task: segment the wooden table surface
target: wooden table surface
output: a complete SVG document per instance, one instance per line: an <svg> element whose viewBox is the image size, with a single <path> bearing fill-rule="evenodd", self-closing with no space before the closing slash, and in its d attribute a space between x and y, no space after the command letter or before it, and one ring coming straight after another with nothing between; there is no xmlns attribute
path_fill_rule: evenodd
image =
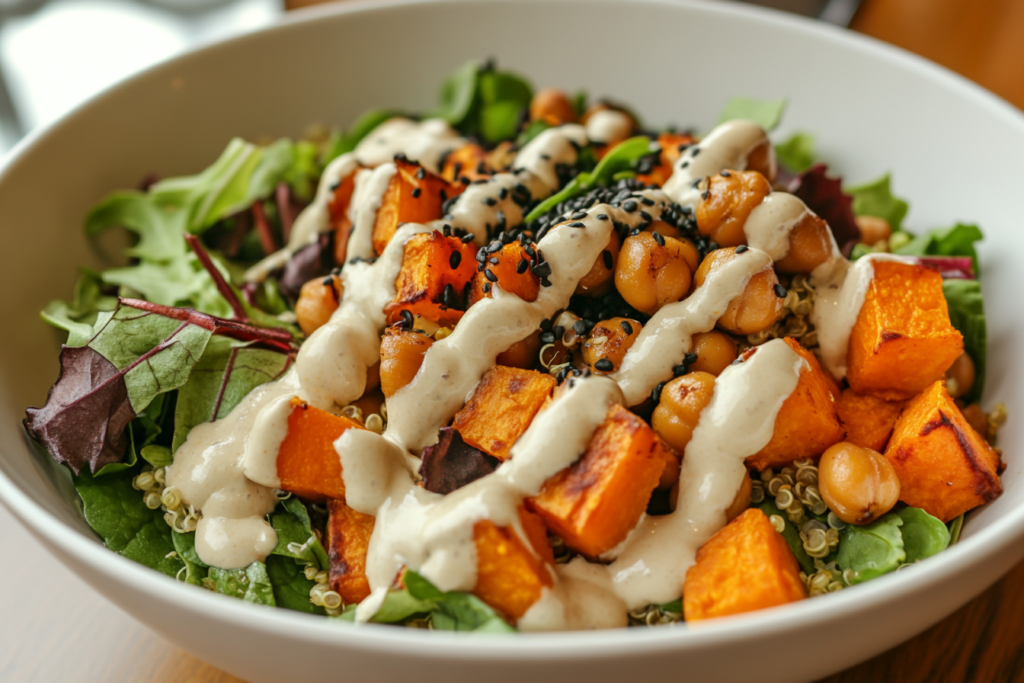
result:
<svg viewBox="0 0 1024 683"><path fill-rule="evenodd" d="M114 683L144 681L155 683L187 681L198 683L231 683L239 680L176 648L115 608L51 557L0 505L0 546L7 550L0 574L0 681L11 683L62 681ZM912 50L977 81L1019 107L1024 108L1024 0L866 0L853 23L854 29ZM992 588L929 631L865 663L827 679L827 683L865 683L874 681L999 683L1024 680L1024 562ZM317 0L291 0L295 4L314 4Z"/></svg>

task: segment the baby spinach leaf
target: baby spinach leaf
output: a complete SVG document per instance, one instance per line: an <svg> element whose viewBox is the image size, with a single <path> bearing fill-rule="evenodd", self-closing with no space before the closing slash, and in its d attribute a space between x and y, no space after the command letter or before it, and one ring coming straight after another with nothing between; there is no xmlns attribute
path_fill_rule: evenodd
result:
<svg viewBox="0 0 1024 683"><path fill-rule="evenodd" d="M730 120L743 119L752 121L769 131L774 129L779 124L787 103L785 99L771 100L760 100L744 97L735 97L727 102L719 118L719 124Z"/></svg>
<svg viewBox="0 0 1024 683"><path fill-rule="evenodd" d="M900 516L893 512L867 525L847 525L841 535L836 563L843 569L851 569L856 573L852 583L861 583L894 570L907 559L903 539L899 527L904 523Z"/></svg>
<svg viewBox="0 0 1024 683"><path fill-rule="evenodd" d="M971 256L975 276L980 278L980 265L974 244L983 239L983 234L977 225L958 223L950 228L933 230L917 237L894 251L899 254L925 256Z"/></svg>
<svg viewBox="0 0 1024 683"><path fill-rule="evenodd" d="M199 586L203 585L202 579L208 576L209 567L201 561L195 548L195 532L183 534L172 531L172 539L178 558L182 560L186 569L184 577L179 576L187 583Z"/></svg>
<svg viewBox="0 0 1024 683"><path fill-rule="evenodd" d="M949 545L950 534L945 524L922 509L914 507L905 507L895 513L902 519L903 524L900 530L906 556L904 562L908 564L930 557L942 551Z"/></svg>
<svg viewBox="0 0 1024 683"><path fill-rule="evenodd" d="M516 145L521 148L527 144L543 131L552 126L545 121L539 119L534 121L530 121L520 133L516 140Z"/></svg>
<svg viewBox="0 0 1024 683"><path fill-rule="evenodd" d="M442 85L439 110L434 111L433 115L444 119L452 125L457 127L465 121L469 114L476 95L479 66L476 61L470 61L461 65L446 78Z"/></svg>
<svg viewBox="0 0 1024 683"><path fill-rule="evenodd" d="M82 502L85 519L102 539L106 547L134 561L173 577L185 566L179 556L170 554L175 550L170 527L163 521L161 509L151 510L143 503L143 494L132 486L133 472L121 472L97 479L86 472L72 478Z"/></svg>
<svg viewBox="0 0 1024 683"><path fill-rule="evenodd" d="M267 574L272 585L276 606L297 611L321 615L325 614L324 608L314 605L310 600L310 591L316 583L305 577L303 566L290 558L278 555L267 556L266 563Z"/></svg>
<svg viewBox="0 0 1024 683"><path fill-rule="evenodd" d="M987 355L987 325L981 286L977 280L943 280L943 290L947 303L951 323L963 336L965 349L975 366L975 378L974 383L965 398L969 402L976 402L982 398L986 377Z"/></svg>
<svg viewBox="0 0 1024 683"><path fill-rule="evenodd" d="M515 137L519 128L519 118L522 106L514 101L500 101L482 107L480 115L480 131L485 140L492 142L497 142Z"/></svg>
<svg viewBox="0 0 1024 683"><path fill-rule="evenodd" d="M310 518L304 504L293 496L279 503L278 509L270 515L270 521L278 536L278 543L272 553L300 561L305 565L313 565L324 571L329 568L328 556L322 545L313 532Z"/></svg>
<svg viewBox="0 0 1024 683"><path fill-rule="evenodd" d="M516 630L497 615L493 609L471 594L459 592L443 592L416 572L407 571L404 576L405 588L414 599L433 604L430 612L435 630L494 632L512 632Z"/></svg>
<svg viewBox="0 0 1024 683"><path fill-rule="evenodd" d="M199 424L216 420L225 416L247 395L256 387L279 377L290 364L290 356L277 351L252 347L251 343L223 337L215 337L208 343L205 351L186 381L179 390L179 399L175 412L175 426L172 451L176 451L185 440L192 428Z"/></svg>
<svg viewBox="0 0 1024 683"><path fill-rule="evenodd" d="M815 138L812 134L804 132L796 132L783 142L774 146L776 156L779 162L795 173L801 173L813 166L815 159Z"/></svg>
<svg viewBox="0 0 1024 683"><path fill-rule="evenodd" d="M845 188L845 193L854 197L852 206L855 216L871 216L885 219L889 224L893 232L900 231L903 219L907 213L909 206L906 202L896 197L891 193L890 184L890 175L886 174L878 179L855 187Z"/></svg>
<svg viewBox="0 0 1024 683"><path fill-rule="evenodd" d="M370 621L374 623L401 623L414 616L428 614L433 608L433 602L421 600L411 595L408 590L393 590L388 592L381 606Z"/></svg>
<svg viewBox="0 0 1024 683"><path fill-rule="evenodd" d="M810 574L816 571L813 559L805 551L797 529L788 518L776 505L773 499L766 498L762 503L756 506L767 516L778 515L784 520L785 526L782 535L793 552L802 570Z"/></svg>
<svg viewBox="0 0 1024 683"><path fill-rule="evenodd" d="M531 85L523 78L510 72L497 70L491 62L480 64L471 60L459 67L444 81L441 92L441 106L429 115L444 119L463 133L479 135L488 142L493 143L513 138L518 131L520 110L529 105L533 94Z"/></svg>
<svg viewBox="0 0 1024 683"><path fill-rule="evenodd" d="M211 567L207 576L212 580L217 592L249 602L271 606L276 605L273 588L264 563L257 561L242 569L227 570Z"/></svg>
<svg viewBox="0 0 1024 683"><path fill-rule="evenodd" d="M143 458L147 462L155 468L165 467L173 464L173 453L171 449L167 447L154 444L142 448L140 454Z"/></svg>

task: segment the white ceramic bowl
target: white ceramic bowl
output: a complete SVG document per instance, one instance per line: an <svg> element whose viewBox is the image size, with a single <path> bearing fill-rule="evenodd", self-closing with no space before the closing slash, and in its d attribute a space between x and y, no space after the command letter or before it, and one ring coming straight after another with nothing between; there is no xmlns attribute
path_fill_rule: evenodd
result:
<svg viewBox="0 0 1024 683"><path fill-rule="evenodd" d="M0 498L60 560L119 606L176 644L247 680L504 681L665 679L794 681L818 678L889 648L929 626L987 587L1024 555L1024 531L1022 358L1012 340L1024 332L1017 304L1024 287L1024 270L1011 263L1022 245L1020 218L1024 213L1019 164L1024 155L1024 117L1012 107L954 75L898 50L810 21L724 4L499 0L492 2L347 3L297 16L283 25L203 49L157 67L103 94L19 147L0 176L3 247L0 251L0 418ZM822 156L854 182L894 170L896 192L911 199L910 228L937 227L959 220L978 221L990 237L982 249L991 339L987 401L1005 400L1012 419L1000 436L1008 464L1003 497L971 515L961 544L919 566L828 597L690 628L631 629L611 632L479 637L346 624L251 605L183 585L103 549L84 522L66 474L29 449L21 425L25 405L41 403L57 372L56 336L37 319L37 310L50 298L69 296L78 265L96 260L80 229L86 208L110 190L132 186L150 170L166 175L194 172L210 163L231 136L299 135L309 122L346 123L369 106L431 106L440 77L467 58L490 56L544 84L616 97L635 106L647 121L711 127L721 105L733 94L791 99L780 136L798 128L816 132Z"/></svg>

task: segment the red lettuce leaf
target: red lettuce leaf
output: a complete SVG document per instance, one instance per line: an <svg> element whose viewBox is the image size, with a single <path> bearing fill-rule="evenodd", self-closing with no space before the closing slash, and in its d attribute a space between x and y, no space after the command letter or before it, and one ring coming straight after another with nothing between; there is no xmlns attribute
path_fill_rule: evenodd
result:
<svg viewBox="0 0 1024 683"><path fill-rule="evenodd" d="M334 267L334 246L335 238L334 231L321 232L316 242L302 247L293 254L285 266L279 282L279 287L286 298L293 304L297 301L302 285L315 278L320 278L329 275Z"/></svg>
<svg viewBox="0 0 1024 683"><path fill-rule="evenodd" d="M446 495L474 481L495 471L500 461L465 443L458 432L450 427L445 427L440 430L439 442L423 450L420 471L425 488L430 491Z"/></svg>
<svg viewBox="0 0 1024 683"><path fill-rule="evenodd" d="M954 256L920 256L917 260L922 265L935 270L939 271L944 279L960 279L971 280L975 279L975 275L973 267L973 259L969 256L956 257Z"/></svg>
<svg viewBox="0 0 1024 683"><path fill-rule="evenodd" d="M860 240L860 232L855 220L852 208L852 197L842 192L841 179L828 177L826 164L816 164L789 182L787 189L805 203L813 212L826 221L831 228L837 244L845 255Z"/></svg>
<svg viewBox="0 0 1024 683"><path fill-rule="evenodd" d="M131 405L123 373L111 362L88 346L74 348L64 346L60 354L61 371L57 382L51 387L44 408L27 408L24 424L29 434L42 443L57 462L67 464L77 475L87 463L93 473L110 463L120 462L130 441L125 429L136 414Z"/></svg>

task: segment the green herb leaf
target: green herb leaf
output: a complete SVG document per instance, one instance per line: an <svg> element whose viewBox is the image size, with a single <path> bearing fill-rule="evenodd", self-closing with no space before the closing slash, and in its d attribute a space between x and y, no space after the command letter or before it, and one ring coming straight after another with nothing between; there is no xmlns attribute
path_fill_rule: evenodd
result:
<svg viewBox="0 0 1024 683"><path fill-rule="evenodd" d="M852 583L860 583L877 577L894 570L907 559L903 539L899 527L903 525L903 520L896 513L890 513L870 524L864 525L847 525L841 535L836 563L843 569L852 569L856 575Z"/></svg>
<svg viewBox="0 0 1024 683"><path fill-rule="evenodd" d="M518 130L519 112L530 103L532 96L532 86L524 78L510 72L496 70L489 66L470 61L457 68L445 81L442 87L440 107L429 115L445 119L454 127L466 134L479 135L488 142L495 143L515 137Z"/></svg>
<svg viewBox="0 0 1024 683"><path fill-rule="evenodd" d="M153 444L142 448L140 454L144 460L155 468L165 467L173 464L173 453L171 449L167 447Z"/></svg>
<svg viewBox="0 0 1024 683"><path fill-rule="evenodd" d="M248 343L224 337L215 337L208 343L204 353L179 391L179 397L175 413L175 427L172 451L176 451L185 440L191 429L197 425L225 417L238 403L256 387L279 377L291 362L287 355L273 350L254 348Z"/></svg>
<svg viewBox="0 0 1024 683"><path fill-rule="evenodd" d="M677 599L677 600L659 605L659 609L663 612L669 612L678 614L682 614L683 610L682 602L682 598Z"/></svg>
<svg viewBox="0 0 1024 683"><path fill-rule="evenodd" d="M329 568L328 556L322 545L313 532L310 518L304 504L293 496L279 504L278 509L270 515L270 522L278 536L278 543L272 553L297 560L306 565L312 565L324 571Z"/></svg>
<svg viewBox="0 0 1024 683"><path fill-rule="evenodd" d="M514 138L518 132L519 116L522 107L514 101L502 101L482 106L480 114L480 131L485 140L495 143L504 140Z"/></svg>
<svg viewBox="0 0 1024 683"><path fill-rule="evenodd" d="M316 583L305 577L303 566L292 559L278 555L267 556L266 563L267 573L272 586L276 605L283 608L301 612L322 615L326 614L324 608L314 605L310 600L310 591Z"/></svg>
<svg viewBox="0 0 1024 683"><path fill-rule="evenodd" d="M815 138L812 134L804 132L798 132L793 134L785 141L774 146L776 156L779 162L795 173L802 173L810 168L814 164L816 155L815 148Z"/></svg>
<svg viewBox="0 0 1024 683"><path fill-rule="evenodd" d="M415 599L434 604L430 612L435 630L491 632L514 632L515 629L497 615L493 609L471 594L459 592L443 592L434 586L417 572L407 571L404 576L404 582L409 593Z"/></svg>
<svg viewBox="0 0 1024 683"><path fill-rule="evenodd" d="M479 67L476 61L469 61L460 66L448 76L442 84L441 97L441 106L433 115L446 120L453 126L457 127L465 121L469 114L476 95Z"/></svg>
<svg viewBox="0 0 1024 683"><path fill-rule="evenodd" d="M733 97L726 105L719 118L719 124L730 120L741 119L753 121L768 131L772 130L779 124L787 103L785 99L771 100L760 100L744 97Z"/></svg>
<svg viewBox="0 0 1024 683"><path fill-rule="evenodd" d="M186 570L184 577L185 582L193 585L202 586L202 580L208 576L208 566L199 557L195 547L195 532L185 533L177 533L172 531L172 540L179 559L184 563Z"/></svg>
<svg viewBox="0 0 1024 683"><path fill-rule="evenodd" d="M933 230L917 237L894 251L902 255L966 256L971 257L974 271L977 278L981 276L980 265L974 244L983 239L983 233L977 225L959 223L950 228Z"/></svg>
<svg viewBox="0 0 1024 683"><path fill-rule="evenodd" d="M949 546L953 545L958 542L962 529L965 517L965 513L962 513L949 524L950 537Z"/></svg>
<svg viewBox="0 0 1024 683"><path fill-rule="evenodd" d="M72 477L75 487L83 503L86 521L103 540L106 547L134 561L173 577L184 567L183 561L176 555L171 555L175 550L170 527L164 522L161 509L151 510L143 503L143 493L132 487L133 472L117 473L97 479L84 470L80 475Z"/></svg>
<svg viewBox="0 0 1024 683"><path fill-rule="evenodd" d="M785 526L782 535L793 552L802 570L809 574L816 571L813 559L805 551L797 529L789 520L786 514L779 509L772 498L767 498L761 503L756 506L767 516L778 515L784 520Z"/></svg>
<svg viewBox="0 0 1024 683"><path fill-rule="evenodd" d="M227 570L211 567L208 576L213 582L217 592L249 602L274 607L276 603L273 589L264 563L257 561L242 569Z"/></svg>
<svg viewBox="0 0 1024 683"><path fill-rule="evenodd" d="M852 208L856 216L871 216L885 219L889 224L893 232L900 231L903 220L907 213L909 206L906 202L896 197L891 193L890 184L890 175L887 174L878 179L858 186L843 189L845 193L853 197Z"/></svg>
<svg viewBox="0 0 1024 683"><path fill-rule="evenodd" d="M101 278L99 273L83 268L75 287L71 304L56 299L48 303L40 314L43 320L52 325L69 332L66 346L79 347L85 345L92 336L92 329L100 312L113 311L117 306L117 297L104 295L101 289Z"/></svg>
<svg viewBox="0 0 1024 683"><path fill-rule="evenodd" d="M977 280L950 279L943 281L943 292L945 296L952 325L963 335L965 350L975 365L975 379L970 391L963 397L969 402L976 402L982 398L986 378L987 356L987 325L981 286Z"/></svg>
<svg viewBox="0 0 1024 683"><path fill-rule="evenodd" d="M415 616L428 614L434 607L434 603L430 601L424 601L415 597L407 590L393 590L388 592L381 606L370 621L374 623L402 623Z"/></svg>
<svg viewBox="0 0 1024 683"><path fill-rule="evenodd" d="M903 524L900 530L906 556L904 562L908 564L931 557L945 549L949 545L950 537L949 531L944 523L920 508L912 507L905 507L895 513L902 519Z"/></svg>

